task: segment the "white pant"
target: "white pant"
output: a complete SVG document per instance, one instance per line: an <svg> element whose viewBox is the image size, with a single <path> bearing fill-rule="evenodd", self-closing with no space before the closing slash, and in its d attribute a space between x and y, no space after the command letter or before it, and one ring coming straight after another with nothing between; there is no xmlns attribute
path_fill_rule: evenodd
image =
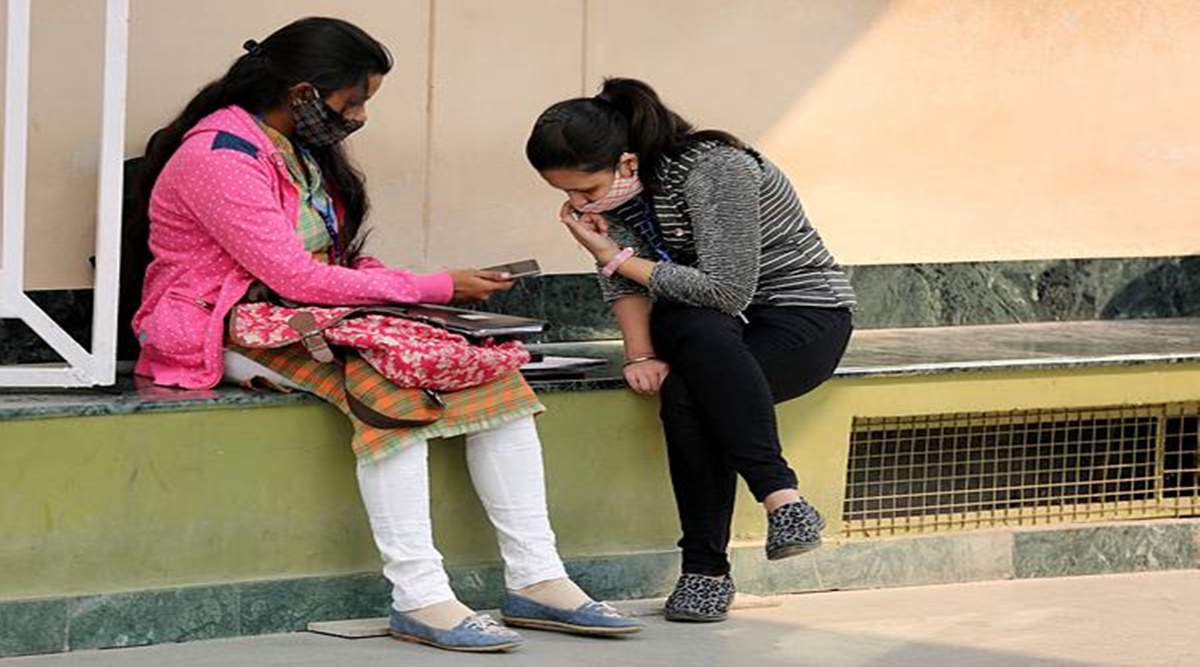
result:
<svg viewBox="0 0 1200 667"><path fill-rule="evenodd" d="M550 525L546 505L541 446L532 417L523 417L486 431L466 435L467 462L473 485L496 532L504 565L506 588L517 589L567 575L555 548L555 537ZM393 606L400 611L407 611L454 598L442 562L442 557L432 542L427 456L428 445L423 442L407 447L377 463L360 463L356 469L359 487L377 545L384 560L384 574L393 585ZM225 379L237 382L257 375L281 385L296 387L284 377L238 354L225 352Z"/></svg>

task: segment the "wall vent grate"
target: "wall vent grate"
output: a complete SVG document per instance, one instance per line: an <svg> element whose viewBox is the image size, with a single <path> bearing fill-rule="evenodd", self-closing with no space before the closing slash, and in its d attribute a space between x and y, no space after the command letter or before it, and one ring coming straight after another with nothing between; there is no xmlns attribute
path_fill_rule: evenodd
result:
<svg viewBox="0 0 1200 667"><path fill-rule="evenodd" d="M845 536L870 536L1055 523L1200 515L1200 404L1166 404L1153 406L1080 408L856 418L852 430L843 519Z"/></svg>

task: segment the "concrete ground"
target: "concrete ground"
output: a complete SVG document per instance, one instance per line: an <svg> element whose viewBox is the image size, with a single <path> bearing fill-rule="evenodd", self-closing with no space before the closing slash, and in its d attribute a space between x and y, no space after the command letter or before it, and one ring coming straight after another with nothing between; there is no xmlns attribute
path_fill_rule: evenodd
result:
<svg viewBox="0 0 1200 667"><path fill-rule="evenodd" d="M779 607L740 610L723 623L708 625L669 624L659 616L647 617L645 632L626 639L592 639L525 630L527 644L512 653L496 655L457 654L383 638L349 640L304 633L0 660L0 667L207 667L439 665L444 666L494 664L559 666L674 665L763 665L967 667L1001 665L1036 667L1055 665L1200 666L1200 571L1171 572L995 582L786 596Z"/></svg>

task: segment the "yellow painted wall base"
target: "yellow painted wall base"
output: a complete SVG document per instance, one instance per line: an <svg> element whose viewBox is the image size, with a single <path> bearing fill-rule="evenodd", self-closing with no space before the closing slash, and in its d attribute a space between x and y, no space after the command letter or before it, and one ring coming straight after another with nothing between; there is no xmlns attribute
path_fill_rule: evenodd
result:
<svg viewBox="0 0 1200 667"><path fill-rule="evenodd" d="M0 599L69 595L231 581L370 571L379 564L357 493L346 425L338 413L324 406L298 406L10 421L0 423ZM1200 367L1182 364L1011 372L997 371L883 378L836 379L809 395L779 407L780 429L787 457L801 477L802 492L828 515L830 534L840 530L849 431L853 417L1185 401L1200 398ZM538 420L545 448L550 506L562 553L568 557L668 550L677 538L677 527L654 402L620 390L543 395L549 411ZM449 565L462 566L497 561L494 537L472 492L463 460L463 441L456 438L430 448L436 537ZM738 540L761 540L765 529L762 513L743 489L734 522Z"/></svg>

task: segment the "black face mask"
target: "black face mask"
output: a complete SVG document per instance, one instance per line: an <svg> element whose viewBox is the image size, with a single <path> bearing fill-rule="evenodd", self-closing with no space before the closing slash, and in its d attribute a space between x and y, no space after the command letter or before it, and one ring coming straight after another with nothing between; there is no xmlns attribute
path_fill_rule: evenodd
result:
<svg viewBox="0 0 1200 667"><path fill-rule="evenodd" d="M362 120L347 119L328 106L318 95L314 94L309 100L292 105L291 112L295 127L295 137L301 143L311 147L326 147L340 142L366 124Z"/></svg>

